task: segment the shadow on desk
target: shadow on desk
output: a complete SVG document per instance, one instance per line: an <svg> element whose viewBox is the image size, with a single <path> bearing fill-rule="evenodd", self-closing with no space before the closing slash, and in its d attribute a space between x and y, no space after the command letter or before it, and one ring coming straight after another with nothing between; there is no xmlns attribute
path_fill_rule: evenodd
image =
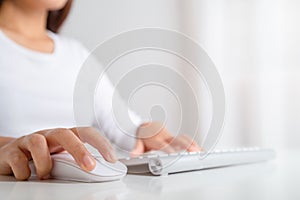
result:
<svg viewBox="0 0 300 200"><path fill-rule="evenodd" d="M39 200L68 199L76 200L77 199L84 200L89 199L106 199L113 200L118 199L117 195L125 192L126 188L125 184L121 181L117 181L100 183L89 183L73 182L50 179L48 180L39 180L36 178L32 178L27 181L17 181L14 177L10 176L0 176L0 199L5 199L14 200L18 199L27 200Z"/></svg>
<svg viewBox="0 0 300 200"><path fill-rule="evenodd" d="M259 163L246 165L212 169L181 173L164 176L127 175L122 181L118 181L99 183L87 183L60 181L52 179L48 180L40 180L32 178L28 181L16 181L14 177L10 176L0 176L0 195L1 199L5 199L14 200L18 199L27 200L48 200L59 199L86 200L103 199L107 200L124 199L179 199L204 199L201 197L208 197L213 194L222 195L227 195L231 197L228 193L235 191L234 195L240 199L244 194L253 194L252 187L257 192L264 189L259 187L259 185L251 185L251 191L248 185L251 183L257 183L257 176L261 181L271 173L276 165L269 163Z"/></svg>
<svg viewBox="0 0 300 200"><path fill-rule="evenodd" d="M129 179L124 179L124 183L125 183L127 187L133 190L142 191L146 193L158 195L165 192L170 192L186 190L195 190L201 191L203 187L204 189L210 186L214 187L220 184L225 184L229 182L238 182L244 180L255 179L256 176L261 178L270 174L274 171L277 166L270 162L265 162L263 163L257 163L244 165L232 166L216 168L187 172L173 174L161 176L153 176L141 174L131 174Z"/></svg>

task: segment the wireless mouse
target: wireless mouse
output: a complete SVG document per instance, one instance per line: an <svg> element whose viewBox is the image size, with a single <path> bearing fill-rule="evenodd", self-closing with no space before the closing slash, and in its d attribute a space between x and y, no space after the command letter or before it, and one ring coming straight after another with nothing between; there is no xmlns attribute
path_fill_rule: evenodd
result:
<svg viewBox="0 0 300 200"><path fill-rule="evenodd" d="M100 156L93 156L96 160L96 166L94 170L88 172L81 169L72 156L68 153L60 153L58 154L51 155L53 164L52 170L50 174L52 178L62 180L70 181L89 182L101 182L118 180L122 178L126 175L127 171L127 167L122 163L118 161L115 163L111 163L106 161ZM35 167L33 161L30 161L29 165L31 172L31 176L36 176L36 172Z"/></svg>

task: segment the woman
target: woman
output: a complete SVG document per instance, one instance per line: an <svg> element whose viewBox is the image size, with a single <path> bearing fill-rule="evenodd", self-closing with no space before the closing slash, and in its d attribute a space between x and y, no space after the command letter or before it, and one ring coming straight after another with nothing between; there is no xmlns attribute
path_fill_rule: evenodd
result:
<svg viewBox="0 0 300 200"><path fill-rule="evenodd" d="M27 162L32 159L36 167L37 175L42 179L48 178L52 167L50 155L66 150L71 154L82 169L89 171L95 167L95 161L83 143L88 143L97 149L108 162L115 162L117 158L109 141L94 128L84 127L68 128L75 126L72 100L73 90L77 74L88 53L78 42L56 34L68 13L73 1L61 0L0 0L0 91L1 95L0 106L0 175L7 175L12 174L19 180L26 180L30 175L30 170ZM132 151L133 155L140 154L146 151L164 148L168 153L181 149L186 149L190 151L197 151L201 149L187 136L174 137L157 122L142 123L137 127L132 127L139 139L134 139L135 145ZM123 135L117 131L110 115L110 109L105 105L100 105L99 118L106 128L102 130L109 139L119 145L124 144ZM110 94L113 88L107 79L107 90ZM130 142L125 143L129 148Z"/></svg>

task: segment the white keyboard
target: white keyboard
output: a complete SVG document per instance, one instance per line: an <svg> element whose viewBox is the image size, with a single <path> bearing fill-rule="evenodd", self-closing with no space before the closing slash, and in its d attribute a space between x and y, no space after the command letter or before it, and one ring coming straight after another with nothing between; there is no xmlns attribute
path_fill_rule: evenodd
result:
<svg viewBox="0 0 300 200"><path fill-rule="evenodd" d="M266 161L275 158L275 152L271 149L264 149L256 147L250 148L242 148L223 150L216 150L206 155L204 152L185 152L175 153L169 154L158 151L144 154L141 156L132 158L128 157L119 160L123 163L128 167L128 173L150 173L153 175L165 175L173 173L184 172L212 168L252 163Z"/></svg>

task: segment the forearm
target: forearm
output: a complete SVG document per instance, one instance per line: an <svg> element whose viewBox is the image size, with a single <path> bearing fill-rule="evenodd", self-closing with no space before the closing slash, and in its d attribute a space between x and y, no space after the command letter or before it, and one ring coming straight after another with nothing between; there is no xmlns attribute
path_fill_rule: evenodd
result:
<svg viewBox="0 0 300 200"><path fill-rule="evenodd" d="M4 146L6 144L11 141L15 139L16 138L8 137L0 137L0 147Z"/></svg>

